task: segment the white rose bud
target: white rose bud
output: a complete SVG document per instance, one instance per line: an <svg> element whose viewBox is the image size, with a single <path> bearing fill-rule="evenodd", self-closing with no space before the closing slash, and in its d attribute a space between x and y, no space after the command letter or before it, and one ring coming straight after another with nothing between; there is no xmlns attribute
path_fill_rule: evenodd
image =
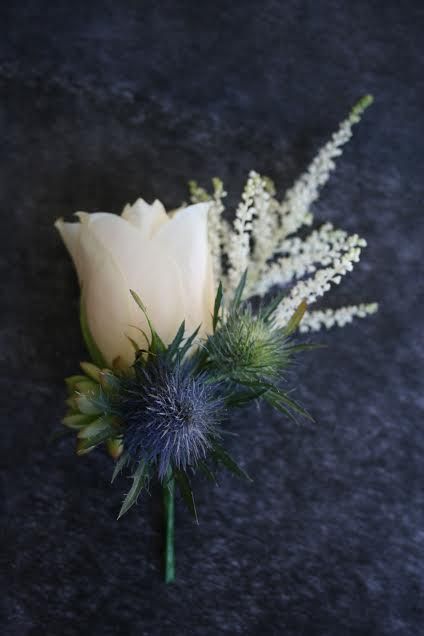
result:
<svg viewBox="0 0 424 636"><path fill-rule="evenodd" d="M80 223L66 223L60 219L55 224L75 264L82 292L82 298L91 335L109 365L119 356L128 366L134 362L134 350L127 336L132 336L143 348L147 344L140 330L149 333L147 321L131 296L130 289L140 296L155 329L166 345L171 342L183 320L189 335L201 324L200 335L210 332L215 291L208 242L207 218L210 203L201 203L176 210L170 217L159 200L150 205L140 198L134 205L125 207L121 216L105 213L77 213Z"/></svg>

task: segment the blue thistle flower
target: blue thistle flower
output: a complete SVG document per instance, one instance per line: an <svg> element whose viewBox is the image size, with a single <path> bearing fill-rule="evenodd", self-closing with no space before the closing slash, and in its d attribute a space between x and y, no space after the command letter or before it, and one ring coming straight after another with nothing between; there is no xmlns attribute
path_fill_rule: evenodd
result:
<svg viewBox="0 0 424 636"><path fill-rule="evenodd" d="M135 365L135 377L122 381L119 396L118 410L126 426L123 443L124 448L135 461L153 462L157 464L159 479L163 480L170 466L183 470L198 463L206 454L219 434L218 427L223 414L223 401L218 396L216 385L207 383L204 375L192 376L188 365L183 363L171 367L159 358L155 358L144 364L140 363Z"/></svg>

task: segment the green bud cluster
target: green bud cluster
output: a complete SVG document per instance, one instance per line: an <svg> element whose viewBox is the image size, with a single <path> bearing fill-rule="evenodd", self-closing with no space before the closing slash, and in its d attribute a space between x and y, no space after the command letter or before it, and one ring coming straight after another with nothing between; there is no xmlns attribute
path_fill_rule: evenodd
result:
<svg viewBox="0 0 424 636"><path fill-rule="evenodd" d="M62 421L65 426L77 432L77 454L82 455L88 453L101 443L106 443L109 454L114 458L118 458L122 451L121 436L121 425L119 419L113 414L113 405L111 399L115 392L118 384L118 379L109 369L102 369L89 362L81 362L82 374L70 376L65 380L68 391L68 398L66 402L69 410Z"/></svg>

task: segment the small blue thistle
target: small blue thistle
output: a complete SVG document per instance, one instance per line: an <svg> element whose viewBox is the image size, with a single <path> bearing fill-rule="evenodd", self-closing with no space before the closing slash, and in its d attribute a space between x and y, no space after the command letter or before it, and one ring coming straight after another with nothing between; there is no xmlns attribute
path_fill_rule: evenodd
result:
<svg viewBox="0 0 424 636"><path fill-rule="evenodd" d="M124 449L136 462L157 463L159 480L164 480L169 468L185 470L196 465L205 455L219 435L219 424L223 415L223 400L219 398L216 385L206 382L207 378L203 373L194 377L188 364L182 363L170 365L159 356L135 365L135 376L122 381L119 393L118 411L126 426L123 441Z"/></svg>

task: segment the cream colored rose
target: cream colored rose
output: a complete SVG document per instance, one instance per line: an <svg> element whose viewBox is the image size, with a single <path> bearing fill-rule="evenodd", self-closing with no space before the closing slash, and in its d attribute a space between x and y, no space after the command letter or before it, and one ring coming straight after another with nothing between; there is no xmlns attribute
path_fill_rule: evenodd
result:
<svg viewBox="0 0 424 636"><path fill-rule="evenodd" d="M181 322L185 320L186 332L190 333L200 325L202 334L210 332L215 291L208 245L207 220L209 203L201 203L178 209L170 217L159 200L150 205L139 198L134 205L125 207L121 216L105 213L77 213L80 222L66 223L60 219L55 224L75 264L81 288L89 328L98 347L109 364L119 356L129 365L134 361L134 350L126 335L130 336L144 347L146 343L137 327L148 333L147 321L130 294L130 290L137 292L145 306L153 326L166 344L171 342Z"/></svg>

